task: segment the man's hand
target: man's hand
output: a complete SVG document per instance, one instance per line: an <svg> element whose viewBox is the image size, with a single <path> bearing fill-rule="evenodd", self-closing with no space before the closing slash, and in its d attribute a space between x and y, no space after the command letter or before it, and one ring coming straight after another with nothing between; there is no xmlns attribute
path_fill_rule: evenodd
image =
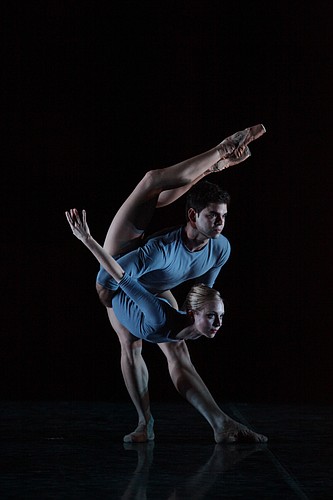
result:
<svg viewBox="0 0 333 500"><path fill-rule="evenodd" d="M69 210L71 211L65 213L67 220L71 228L74 235L80 240L84 242L90 238L90 231L86 219L86 211L82 209L82 221L81 219L78 210L74 208Z"/></svg>

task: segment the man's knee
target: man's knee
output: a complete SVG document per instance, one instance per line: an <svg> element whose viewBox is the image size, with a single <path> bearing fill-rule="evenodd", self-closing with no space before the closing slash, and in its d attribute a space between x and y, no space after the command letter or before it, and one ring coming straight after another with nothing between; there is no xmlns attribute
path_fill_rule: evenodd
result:
<svg viewBox="0 0 333 500"><path fill-rule="evenodd" d="M142 339L140 339L131 334L127 328L119 322L112 308L108 307L107 312L111 326L117 335L121 345L123 349L128 350L133 350L137 349L141 350L142 346Z"/></svg>

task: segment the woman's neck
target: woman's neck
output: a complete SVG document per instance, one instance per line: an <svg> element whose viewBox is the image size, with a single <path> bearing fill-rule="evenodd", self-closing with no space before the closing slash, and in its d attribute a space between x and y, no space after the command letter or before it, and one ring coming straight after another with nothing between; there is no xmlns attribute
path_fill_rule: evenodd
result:
<svg viewBox="0 0 333 500"><path fill-rule="evenodd" d="M192 325L190 325L181 330L176 334L175 339L178 340L193 340L198 338L202 336L201 335L196 328Z"/></svg>

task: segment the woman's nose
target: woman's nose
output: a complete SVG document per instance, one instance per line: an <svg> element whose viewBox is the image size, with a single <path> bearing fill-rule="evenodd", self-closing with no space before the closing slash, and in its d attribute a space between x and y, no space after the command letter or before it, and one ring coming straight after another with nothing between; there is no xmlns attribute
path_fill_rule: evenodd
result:
<svg viewBox="0 0 333 500"><path fill-rule="evenodd" d="M214 322L214 326L220 327L221 325L222 327L222 318L216 317Z"/></svg>

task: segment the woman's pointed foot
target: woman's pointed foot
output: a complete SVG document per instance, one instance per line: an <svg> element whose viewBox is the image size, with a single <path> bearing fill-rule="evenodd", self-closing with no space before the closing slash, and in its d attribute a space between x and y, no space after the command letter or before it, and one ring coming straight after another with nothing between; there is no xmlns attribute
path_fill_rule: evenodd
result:
<svg viewBox="0 0 333 500"><path fill-rule="evenodd" d="M240 154L240 150L238 149L233 152L228 158L222 159L215 163L211 169L211 172L219 172L225 169L238 164L244 161L251 156L251 154L250 150L247 146L244 151Z"/></svg>
<svg viewBox="0 0 333 500"><path fill-rule="evenodd" d="M247 145L251 142L257 139L263 135L266 131L266 130L263 124L257 124L257 125L249 127L241 131L235 133L222 141L217 148L221 156L221 159L227 159L231 155L237 150L239 151L239 155L242 155Z"/></svg>

